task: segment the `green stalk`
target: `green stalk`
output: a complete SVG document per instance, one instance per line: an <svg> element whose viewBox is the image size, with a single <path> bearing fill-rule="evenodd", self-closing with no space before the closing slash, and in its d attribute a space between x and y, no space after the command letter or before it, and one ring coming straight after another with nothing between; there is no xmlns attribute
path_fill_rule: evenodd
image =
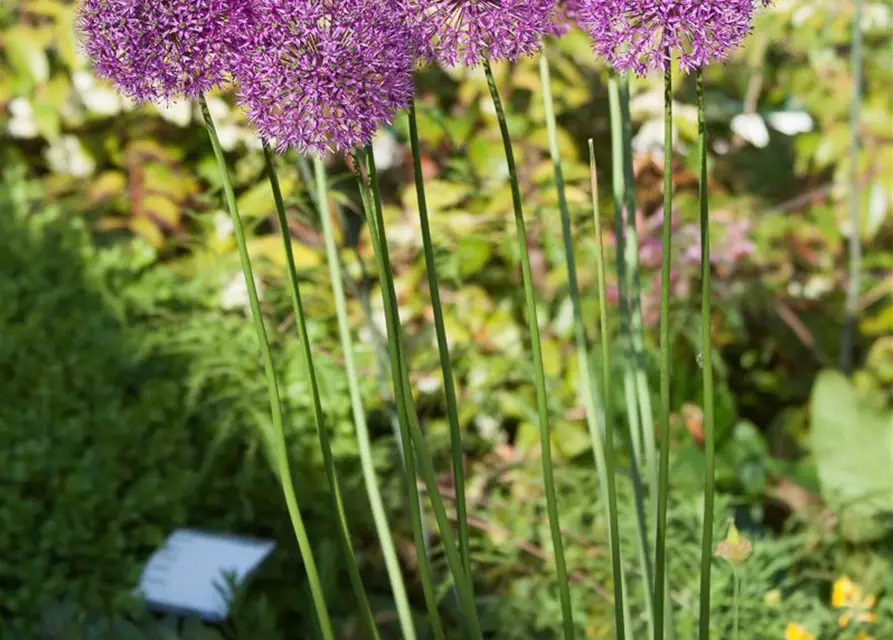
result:
<svg viewBox="0 0 893 640"><path fill-rule="evenodd" d="M376 208L372 201L369 185L361 174L366 152L371 155L371 150L354 152L355 174L357 178L364 210L369 226L379 277L381 292L384 304L388 336L387 345L399 430L399 448L403 458L403 464L409 498L408 505L417 559L422 580L423 593L436 640L444 640L445 636L439 612L425 536L423 521L423 507L417 481L417 461L410 431L402 375L402 345L397 343L398 336L402 340L400 325L386 244L382 242L378 229Z"/></svg>
<svg viewBox="0 0 893 640"><path fill-rule="evenodd" d="M733 567L734 590L733 597L733 640L739 640L739 617L740 595L740 577L737 567ZM706 638L708 636L702 636Z"/></svg>
<svg viewBox="0 0 893 640"><path fill-rule="evenodd" d="M450 435L455 494L455 501L458 526L459 552L467 575L471 576L471 569L465 488L462 442L458 416L457 402L450 356L439 290L434 252L428 216L421 159L415 103L414 99L410 104L408 112L410 139L413 158L414 175L427 276L432 303L437 343L443 379Z"/></svg>
<svg viewBox="0 0 893 640"><path fill-rule="evenodd" d="M331 492L332 504L338 519L338 540L345 558L348 575L358 606L361 620L369 638L376 639L380 637L376 626L353 550L348 523L338 480L314 365L312 351L294 258L282 194L275 165L275 158L265 141L262 146L274 200L285 255L293 308L302 352L302 359L311 390L313 420L319 438L325 471Z"/></svg>
<svg viewBox="0 0 893 640"><path fill-rule="evenodd" d="M850 233L848 239L849 269L845 324L841 349L839 358L841 369L847 374L852 370L853 352L861 282L861 263L862 251L860 234L859 195L859 154L860 144L859 129L862 83L862 32L861 25L863 9L863 0L854 0L854 13L852 27L852 45L850 62L852 78L852 91L850 109L850 186L849 205Z"/></svg>
<svg viewBox="0 0 893 640"><path fill-rule="evenodd" d="M628 163L631 167L631 150L624 146L624 132L628 127L628 111L624 114L620 89L616 76L609 79L609 98L612 148L613 188L619 303L621 314L621 333L624 340L624 379L625 407L628 424L628 434L632 443L639 432L639 410L642 409L642 424L653 431L650 413L650 400L647 405L639 402L641 396L648 394L647 379L643 391L636 381L642 366L632 351L635 340L631 327L631 314L626 292L626 263L630 253L636 258L630 269L638 264L637 249L634 253L625 251L624 215L623 214L625 183L633 180L631 170L627 181L624 168ZM645 614L649 637L654 635L653 578L645 503L638 460L635 447L631 445L632 462L631 466L637 522L638 555L640 568L645 584L643 591L645 602ZM633 307L637 304L634 291ZM625 193L629 194L631 190L627 188Z"/></svg>
<svg viewBox="0 0 893 640"><path fill-rule="evenodd" d="M491 97L494 104L502 138L509 174L518 244L521 262L528 323L530 331L539 419L542 461L547 509L555 558L565 638L573 638L575 634L567 571L559 520L559 516L551 456L551 440L548 416L547 393L542 358L539 330L530 263L527 245L528 241L524 222L521 197L511 140L503 107L489 61L484 59L484 68Z"/></svg>
<svg viewBox="0 0 893 640"><path fill-rule="evenodd" d="M321 633L324 640L334 640L334 635L312 550L300 511L288 460L281 403L271 350L264 324L246 241L229 172L220 142L204 96L200 94L199 103L219 170L226 204L231 216L253 319L261 351L271 408L274 431L274 451L287 508L303 560Z"/></svg>
<svg viewBox="0 0 893 640"><path fill-rule="evenodd" d="M326 252L335 304L339 334L344 360L363 476L376 530L394 598L402 634L406 640L416 640L416 635L407 593L392 535L383 503L372 457L370 439L353 352L353 343L349 325L339 257L330 215L327 193L327 180L325 166L320 158L314 158L314 167L316 190Z"/></svg>
<svg viewBox="0 0 893 640"><path fill-rule="evenodd" d="M657 476L657 455L651 398L645 366L644 327L642 315L638 238L636 226L635 180L633 168L629 81L628 75L624 75L620 80L619 103L622 127L623 157L623 176L626 210L625 259L627 266L627 285L629 289L631 337L633 356L632 360L641 424L648 482L652 498L652 505L655 501Z"/></svg>
<svg viewBox="0 0 893 640"><path fill-rule="evenodd" d="M699 195L701 252L703 382L705 447L705 473L704 512L701 557L699 640L709 640L710 614L710 588L713 551L715 447L715 424L711 329L709 208L707 189L707 139L703 71L699 68L697 75L698 124L699 136Z"/></svg>
<svg viewBox="0 0 893 640"><path fill-rule="evenodd" d="M400 453L401 460L403 459L402 444L400 439L396 413L387 383L388 354L384 340L374 322L370 305L368 291L361 289L350 277L346 271L340 271L341 278L346 281L359 298L365 322L373 337L376 360L377 377L392 428ZM307 188L312 202L319 209L318 196L311 186L316 182L309 164L304 156L298 155L297 159L298 169ZM422 521L423 538L425 542L426 555L430 560L430 551L429 536L426 523ZM338 261L339 257L337 250L331 257ZM323 178L325 178L325 169L323 165ZM328 202L326 202L326 211L328 211ZM358 260L362 268L362 259ZM343 290L339 279L339 287ZM325 221L331 223L330 218Z"/></svg>
<svg viewBox="0 0 893 640"><path fill-rule="evenodd" d="M589 139L591 185L596 237L596 256L603 370L604 399L606 430L606 454L610 521L610 534L614 580L615 614L615 634L617 638L625 637L624 619L622 614L623 602L623 594L621 586L622 567L617 512L617 505L615 481L615 463L613 407L612 396L608 388L611 375L609 338L605 276L604 254L598 203L598 184L593 141Z"/></svg>
<svg viewBox="0 0 893 640"><path fill-rule="evenodd" d="M613 178L612 183L612 192L614 203L617 285L621 324L621 332L624 357L624 394L633 463L633 469L638 471L642 458L643 427L639 414L639 404L636 370L636 360L633 348L632 323L628 290L627 262L634 257L637 263L638 251L628 252L626 248L625 218L624 205L625 189L627 194L634 189L634 185L625 186L633 181L632 175L627 176L625 171L627 150L624 144L624 132L629 114L624 114L621 105L621 95L617 78L613 76L609 80L609 101L611 129ZM628 82L624 76L624 83Z"/></svg>
<svg viewBox="0 0 893 640"><path fill-rule="evenodd" d="M368 147L363 154L354 154L358 169L365 163L368 173L368 182L361 179L361 190L364 194L366 209L379 275L385 310L391 371L405 455L415 449L440 536L468 630L472 638L483 638L476 610L471 576L465 573L442 498L439 492L431 454L419 423L411 388L403 343L402 328L400 324L396 294L391 271L381 201L373 154ZM407 470L414 467L409 459L406 465Z"/></svg>
<svg viewBox="0 0 893 640"><path fill-rule="evenodd" d="M660 380L661 402L661 428L655 551L655 640L664 640L666 594L667 590L666 575L666 545L667 509L669 486L669 448L671 400L670 395L670 332L669 313L670 273L672 230L672 67L667 63L664 76L664 189L661 280L660 331Z"/></svg>
<svg viewBox="0 0 893 640"><path fill-rule="evenodd" d="M568 274L568 286L573 310L574 332L578 363L581 391L586 411L586 416L596 469L599 479L604 505L608 503L605 451L600 428L598 411L599 401L598 389L591 374L590 364L592 360L590 355L586 330L582 317L581 300L573 245L571 224L567 201L560 154L558 146L556 123L547 57L544 49L540 57L540 71L543 94L545 118L560 212L566 266Z"/></svg>
<svg viewBox="0 0 893 640"><path fill-rule="evenodd" d="M545 46L540 57L540 70L544 104L544 112L558 198L569 290L572 305L580 391L586 411L586 417L600 489L601 503L604 507L606 519L610 522L611 514L609 503L609 481L606 469L605 446L602 436L602 426L606 420L600 409L599 391L593 371L588 337L582 315L581 300L572 236L572 231L557 136L557 128L550 79L548 62ZM632 635L630 604L627 594L626 573L621 571L620 578L623 598L614 604L623 610L624 626L628 639ZM609 538L609 545L613 552L615 541ZM596 201L593 215L598 216Z"/></svg>

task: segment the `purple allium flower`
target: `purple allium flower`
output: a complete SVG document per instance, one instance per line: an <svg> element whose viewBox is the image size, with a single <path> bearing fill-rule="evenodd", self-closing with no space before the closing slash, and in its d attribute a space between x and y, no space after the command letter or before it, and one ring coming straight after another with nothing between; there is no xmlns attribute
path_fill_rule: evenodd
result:
<svg viewBox="0 0 893 640"><path fill-rule="evenodd" d="M246 44L233 71L239 84L238 100L264 139L274 142L280 151L288 148L321 154L331 150L348 152L369 142L380 125L389 121L397 110L407 105L412 95L412 47L407 45L407 33L401 20L395 19L393 3L386 0L256 0L252 8L254 21L246 36Z"/></svg>
<svg viewBox="0 0 893 640"><path fill-rule="evenodd" d="M681 68L687 72L703 67L712 61L722 60L750 34L756 0L587 0L582 21L592 37L595 51L620 70L631 70L643 75L650 69L666 69L674 56L678 55ZM765 7L772 0L760 0Z"/></svg>
<svg viewBox="0 0 893 640"><path fill-rule="evenodd" d="M233 52L238 46L238 38L243 26L245 0L83 0L78 10L77 27L85 39L85 51L93 61L97 74L112 81L120 91L139 102L163 102L182 95L193 98L226 80Z"/></svg>
<svg viewBox="0 0 893 640"><path fill-rule="evenodd" d="M408 28L413 32L421 35L421 39L425 44L424 57L452 66L462 63L469 66L481 64L485 60L515 60L525 55L533 55L539 48L541 39L554 29L555 0L406 0Z"/></svg>

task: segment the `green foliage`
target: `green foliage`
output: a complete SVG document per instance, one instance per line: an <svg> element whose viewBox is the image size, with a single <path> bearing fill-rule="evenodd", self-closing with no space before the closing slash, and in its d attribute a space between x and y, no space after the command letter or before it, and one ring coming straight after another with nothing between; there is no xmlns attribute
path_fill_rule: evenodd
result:
<svg viewBox="0 0 893 640"><path fill-rule="evenodd" d="M0 410L0 475L5 497L0 508L0 546L17 551L0 562L0 636L7 626L30 638L42 611L62 601L75 622L94 616L129 614L140 609L130 593L149 554L176 527L185 525L275 537L280 549L258 578L259 589L275 594L262 617L273 638L283 626L294 629L313 624L309 608L293 605L305 597L300 562L268 456L269 408L259 383L256 338L242 314L221 310L220 287L238 268L229 262L186 271L150 268L155 254L143 242L96 249L79 219L50 210L31 213L26 206L34 185L18 188L20 207L4 197L0 224L0 289L4 302L0 318L0 366L6 373ZM290 454L325 585L336 591L345 579L329 533L333 522L297 343L277 334L276 349L288 420ZM318 367L332 429L333 449L364 570L377 606L389 606L388 583L371 568L379 564L377 552L360 543L372 534L359 474L346 385L338 363L321 356ZM241 609L240 620L257 620L262 602L253 598ZM274 310L288 304L283 292L270 286L266 298ZM387 440L372 453L385 469L392 465ZM334 603L342 625L352 625L353 613L346 602Z"/></svg>
<svg viewBox="0 0 893 640"><path fill-rule="evenodd" d="M5 372L0 415L0 466L5 494L0 527L0 546L18 550L15 558L7 555L0 570L0 583L6 585L0 611L5 616L35 618L42 604L69 594L75 582L79 601L90 606L114 606L123 598L119 589L109 591L108 584L124 585L136 578L140 552L161 543L170 527L186 520L188 498L195 488L205 435L191 427L173 374L179 364L171 357L140 358L120 319L105 301L104 285L91 265L93 256L79 223L60 224L58 216L43 214L32 217L0 215L0 271L4 274L0 291L3 301L0 361Z"/></svg>
<svg viewBox="0 0 893 640"><path fill-rule="evenodd" d="M828 504L838 516L842 534L848 539L858 542L877 539L890 534L893 520L893 411L874 408L858 395L844 376L836 371L824 371L816 380L811 399L811 446L822 485L822 492Z"/></svg>

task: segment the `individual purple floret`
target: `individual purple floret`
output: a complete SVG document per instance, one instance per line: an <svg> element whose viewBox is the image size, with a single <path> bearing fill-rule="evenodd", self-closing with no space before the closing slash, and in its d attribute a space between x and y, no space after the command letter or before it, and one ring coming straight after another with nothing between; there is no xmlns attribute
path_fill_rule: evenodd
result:
<svg viewBox="0 0 893 640"><path fill-rule="evenodd" d="M180 96L194 98L226 81L232 53L238 46L239 36L243 28L245 0L83 0L78 9L77 28L84 38L86 52L93 62L98 75L108 79L123 93L139 102L164 102Z"/></svg>
<svg viewBox="0 0 893 640"><path fill-rule="evenodd" d="M256 0L252 8L255 22L248 31L245 46L234 71L239 86L238 100L263 138L275 144L280 151L289 148L319 154L334 150L346 153L369 142L379 127L390 120L397 110L407 105L413 93L412 73L413 57L403 22L395 17L391 3L380 0Z"/></svg>
<svg viewBox="0 0 893 640"><path fill-rule="evenodd" d="M547 34L555 38L559 38L565 35L569 31L580 24L581 9L585 0L558 0L555 6L551 25Z"/></svg>
<svg viewBox="0 0 893 640"><path fill-rule="evenodd" d="M423 57L451 66L461 64L475 66L487 60L514 60L537 52L543 37L554 31L555 0L406 0L409 30L420 35L420 39L426 44Z"/></svg>
<svg viewBox="0 0 893 640"><path fill-rule="evenodd" d="M750 34L755 7L755 0L586 0L581 21L592 37L595 51L619 70L644 74L653 69L665 70L673 58L678 56L681 69L688 72L724 58ZM766 7L772 0L759 0Z"/></svg>

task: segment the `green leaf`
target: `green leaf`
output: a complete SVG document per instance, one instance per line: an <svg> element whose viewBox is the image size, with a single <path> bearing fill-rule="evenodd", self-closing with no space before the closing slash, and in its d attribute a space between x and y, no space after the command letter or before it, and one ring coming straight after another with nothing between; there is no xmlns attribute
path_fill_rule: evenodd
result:
<svg viewBox="0 0 893 640"><path fill-rule="evenodd" d="M4 45L10 67L28 87L43 83L48 80L50 72L48 59L33 29L15 28L4 34Z"/></svg>
<svg viewBox="0 0 893 640"><path fill-rule="evenodd" d="M472 236L466 236L460 239L456 254L456 258L458 261L458 269L460 276L464 278L475 274L489 261L493 251L492 245L487 241L481 238Z"/></svg>
<svg viewBox="0 0 893 640"><path fill-rule="evenodd" d="M856 392L845 376L835 371L824 371L818 377L813 389L810 405L811 417L811 447L817 466L824 499L838 517L842 534L848 539L855 542L875 540L883 536L889 527L884 521L893 511L893 412L877 410L869 406Z"/></svg>

